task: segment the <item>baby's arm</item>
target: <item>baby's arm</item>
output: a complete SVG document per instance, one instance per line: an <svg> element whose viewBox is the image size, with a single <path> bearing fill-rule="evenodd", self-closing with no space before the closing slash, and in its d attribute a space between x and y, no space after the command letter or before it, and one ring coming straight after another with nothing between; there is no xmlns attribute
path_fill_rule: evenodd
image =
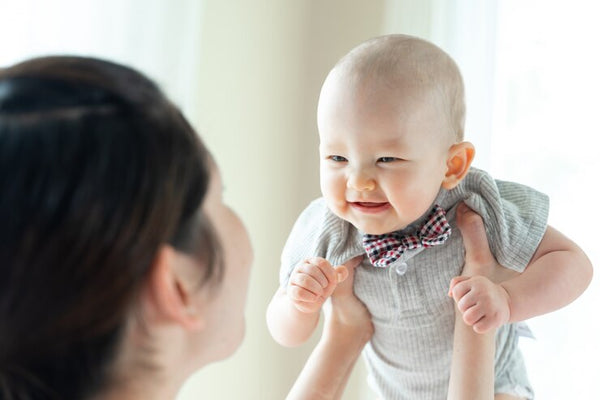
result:
<svg viewBox="0 0 600 400"><path fill-rule="evenodd" d="M273 297L267 309L267 324L272 337L280 344L286 346L296 346L305 342L311 335L318 324L321 308L326 299L330 297L338 283L346 278L348 271L345 266L333 267L326 259L316 257L304 261L295 267L289 279L287 286L279 288ZM353 268L361 259L356 259L351 261Z"/></svg>
<svg viewBox="0 0 600 400"><path fill-rule="evenodd" d="M469 278L459 277L452 280L451 291L465 322L480 333L496 328L505 323L520 321L559 309L576 299L588 286L592 277L592 268L591 263L585 254L577 245L555 229L549 226L546 231L531 261L523 273L519 274L505 269L498 278L491 280L481 276L476 276Z"/></svg>
<svg viewBox="0 0 600 400"><path fill-rule="evenodd" d="M567 305L580 296L590 283L593 272L591 262L582 250L573 242L557 230L549 226L531 262L523 273L513 278L501 283L501 285L508 295L510 310L509 322L515 322L520 321L556 310Z"/></svg>
<svg viewBox="0 0 600 400"><path fill-rule="evenodd" d="M370 339L373 333L373 327L367 308L353 295L353 284L354 268L347 262L349 277L338 285L331 297L332 306L329 313L326 313L322 336L306 363L289 394L286 400L328 400L341 398L352 370L364 346Z"/></svg>

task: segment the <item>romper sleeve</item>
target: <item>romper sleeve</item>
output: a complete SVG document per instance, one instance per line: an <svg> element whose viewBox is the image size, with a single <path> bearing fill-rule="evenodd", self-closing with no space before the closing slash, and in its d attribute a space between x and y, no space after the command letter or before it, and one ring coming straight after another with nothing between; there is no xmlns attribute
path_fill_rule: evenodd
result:
<svg viewBox="0 0 600 400"><path fill-rule="evenodd" d="M320 257L327 259L333 265L338 265L364 252L360 243L360 238L356 230L352 225L338 217L329 210L323 198L319 198L311 202L298 218L294 225L283 249L281 257L280 278L280 286L286 286L294 267L307 258Z"/></svg>
<svg viewBox="0 0 600 400"><path fill-rule="evenodd" d="M477 179L472 183L478 188L476 193L472 192L465 200L465 203L481 215L485 224L491 250L500 264L518 272L523 272L537 249L546 230L549 207L549 201L547 196L523 184L492 179L488 174L478 171L471 176Z"/></svg>

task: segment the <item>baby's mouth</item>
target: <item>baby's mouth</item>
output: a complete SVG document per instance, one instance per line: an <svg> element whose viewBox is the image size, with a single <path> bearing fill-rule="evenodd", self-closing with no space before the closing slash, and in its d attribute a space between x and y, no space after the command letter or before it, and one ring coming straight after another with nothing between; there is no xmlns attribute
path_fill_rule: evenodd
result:
<svg viewBox="0 0 600 400"><path fill-rule="evenodd" d="M354 204L355 204L362 207L378 207L387 204L387 203L368 202L354 202Z"/></svg>
<svg viewBox="0 0 600 400"><path fill-rule="evenodd" d="M351 207L359 211L363 212L372 213L387 210L391 205L387 202L350 202Z"/></svg>

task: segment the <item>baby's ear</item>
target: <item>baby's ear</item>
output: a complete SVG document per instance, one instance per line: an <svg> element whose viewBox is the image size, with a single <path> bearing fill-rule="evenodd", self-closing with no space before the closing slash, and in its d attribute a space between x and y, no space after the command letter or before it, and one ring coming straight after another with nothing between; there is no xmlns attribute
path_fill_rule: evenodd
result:
<svg viewBox="0 0 600 400"><path fill-rule="evenodd" d="M445 177L442 183L442 187L448 190L452 189L458 185L468 172L475 154L475 147L469 142L460 142L451 146L448 152L447 165L447 169Z"/></svg>

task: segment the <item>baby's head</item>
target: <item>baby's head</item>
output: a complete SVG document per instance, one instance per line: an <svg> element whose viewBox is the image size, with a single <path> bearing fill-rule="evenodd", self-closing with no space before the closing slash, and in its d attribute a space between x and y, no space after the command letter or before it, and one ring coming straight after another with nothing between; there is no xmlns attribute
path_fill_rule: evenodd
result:
<svg viewBox="0 0 600 400"><path fill-rule="evenodd" d="M463 141L465 107L463 82L456 63L441 49L421 39L403 35L391 35L373 39L358 46L341 59L328 75L323 85L318 105L318 123L320 139L321 171L321 189L330 209L340 217L349 221L363 232L377 234L402 229L429 211L441 187L448 189L455 187L466 174L474 153L473 145Z"/></svg>

